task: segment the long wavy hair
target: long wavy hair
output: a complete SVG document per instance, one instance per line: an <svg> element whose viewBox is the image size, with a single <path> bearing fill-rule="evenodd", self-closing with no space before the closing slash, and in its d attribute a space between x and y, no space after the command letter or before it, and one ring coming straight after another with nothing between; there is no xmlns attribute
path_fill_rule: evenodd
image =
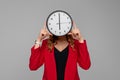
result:
<svg viewBox="0 0 120 80"><path fill-rule="evenodd" d="M54 36L49 36L47 43L47 44L49 51L52 51L53 45L56 45L57 44L56 40L58 40L58 36L52 35ZM67 40L70 44L70 45L72 48L73 50L74 48L74 40L71 35L65 35Z"/></svg>

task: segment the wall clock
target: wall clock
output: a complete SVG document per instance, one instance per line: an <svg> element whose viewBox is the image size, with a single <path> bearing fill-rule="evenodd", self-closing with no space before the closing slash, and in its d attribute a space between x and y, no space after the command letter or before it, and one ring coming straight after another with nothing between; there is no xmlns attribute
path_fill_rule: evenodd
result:
<svg viewBox="0 0 120 80"><path fill-rule="evenodd" d="M72 28L73 24L72 18L67 12L60 10L55 10L57 11L53 11L48 17L46 23L47 28L49 32L56 36L63 36L67 34Z"/></svg>

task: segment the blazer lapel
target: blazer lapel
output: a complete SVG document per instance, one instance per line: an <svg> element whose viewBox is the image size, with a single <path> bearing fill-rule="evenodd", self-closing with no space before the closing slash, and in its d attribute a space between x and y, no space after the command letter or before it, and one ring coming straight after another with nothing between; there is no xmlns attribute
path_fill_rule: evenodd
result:
<svg viewBox="0 0 120 80"><path fill-rule="evenodd" d="M71 73L74 73L74 68L75 70L74 66L76 65L75 62L75 57L74 52L71 46L70 45L69 43L69 50L68 57L65 69L64 78L64 80L73 80L74 75Z"/></svg>
<svg viewBox="0 0 120 80"><path fill-rule="evenodd" d="M51 62L50 60L51 66L50 64L51 67L51 71L50 69L51 72L51 76L50 74L51 79L49 80L57 80L57 75L56 64L54 54L54 46L52 49L52 52L50 53L51 57Z"/></svg>

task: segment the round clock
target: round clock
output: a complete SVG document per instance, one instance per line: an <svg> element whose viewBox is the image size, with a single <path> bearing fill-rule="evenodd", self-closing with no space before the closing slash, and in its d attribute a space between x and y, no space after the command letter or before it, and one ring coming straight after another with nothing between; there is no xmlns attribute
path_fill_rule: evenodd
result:
<svg viewBox="0 0 120 80"><path fill-rule="evenodd" d="M53 12L48 16L46 23L47 28L49 32L56 36L64 36L65 35L72 29L73 23L71 16L66 12L61 10L57 10Z"/></svg>

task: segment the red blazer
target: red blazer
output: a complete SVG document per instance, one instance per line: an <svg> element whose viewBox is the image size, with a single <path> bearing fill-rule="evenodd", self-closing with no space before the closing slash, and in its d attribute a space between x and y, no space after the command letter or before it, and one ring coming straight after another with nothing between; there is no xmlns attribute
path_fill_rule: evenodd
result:
<svg viewBox="0 0 120 80"><path fill-rule="evenodd" d="M51 53L48 49L47 44L47 39L45 40L43 40L42 46L36 49L34 49L34 45L31 49L31 54L29 62L29 66L30 70L36 70L42 66L44 63L44 73L42 79L43 80L57 80L56 64L55 62L54 53L54 48L53 46ZM91 65L90 58L87 47L86 42L86 40L84 40L84 43L79 43L79 41L78 40L74 40L75 48L75 49L74 51L70 45L69 43L69 50L68 57L65 69L64 80L80 80L78 73L77 66L77 62L78 64L81 68L82 68L86 70L89 69L90 65Z"/></svg>

